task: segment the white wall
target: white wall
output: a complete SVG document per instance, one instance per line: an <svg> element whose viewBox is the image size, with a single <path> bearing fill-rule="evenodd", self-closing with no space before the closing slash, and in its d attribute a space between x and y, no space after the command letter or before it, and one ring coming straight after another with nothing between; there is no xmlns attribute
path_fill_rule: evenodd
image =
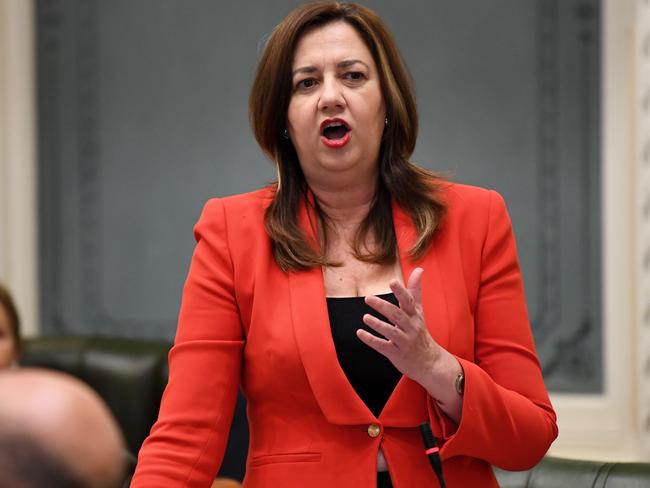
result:
<svg viewBox="0 0 650 488"><path fill-rule="evenodd" d="M33 0L0 0L0 281L8 285L14 295L21 313L25 335L34 335L38 331L37 270L37 246L36 229L37 211L36 188L35 90L34 21Z"/></svg>

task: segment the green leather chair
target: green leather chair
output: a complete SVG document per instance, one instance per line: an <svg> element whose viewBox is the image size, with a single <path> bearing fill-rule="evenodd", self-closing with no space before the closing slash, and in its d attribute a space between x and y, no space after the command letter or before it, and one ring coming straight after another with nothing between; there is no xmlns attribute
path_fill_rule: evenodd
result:
<svg viewBox="0 0 650 488"><path fill-rule="evenodd" d="M496 474L501 488L650 488L650 463L612 463L574 460L546 457L535 467L529 471L519 472L509 472L497 469Z"/></svg>
<svg viewBox="0 0 650 488"><path fill-rule="evenodd" d="M167 354L172 344L162 341L125 339L90 336L62 336L58 337L41 337L26 340L21 365L54 369L68 373L86 382L103 398L114 415L123 432L130 453L135 456L157 417L161 398L168 377Z"/></svg>
<svg viewBox="0 0 650 488"><path fill-rule="evenodd" d="M41 337L26 340L21 365L54 369L68 373L86 382L104 399L121 427L130 453L129 460L133 469L138 451L157 418L161 397L168 379L168 368L167 357L171 344L165 341L89 336L60 336L56 337ZM237 402L229 440L219 476L242 480L244 475L246 454L248 446L248 429L245 410L246 406L244 398L240 395Z"/></svg>

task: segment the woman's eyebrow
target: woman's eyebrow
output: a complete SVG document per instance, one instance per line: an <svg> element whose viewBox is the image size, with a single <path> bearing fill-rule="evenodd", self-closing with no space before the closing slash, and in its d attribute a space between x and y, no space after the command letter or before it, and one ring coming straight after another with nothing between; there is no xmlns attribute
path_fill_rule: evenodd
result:
<svg viewBox="0 0 650 488"><path fill-rule="evenodd" d="M352 59L350 60L344 60L337 64L337 68L346 68L358 63L364 65L369 70L369 66L364 62L358 59Z"/></svg>
<svg viewBox="0 0 650 488"><path fill-rule="evenodd" d="M341 69L349 67L357 63L362 65L369 69L369 66L364 62L358 59L352 59L350 60L346 60L342 61L337 64L337 68ZM299 73L311 74L319 70L314 66L304 66L295 69L292 73L293 77L294 76Z"/></svg>
<svg viewBox="0 0 650 488"><path fill-rule="evenodd" d="M293 74L294 76L298 73L313 73L317 71L317 68L314 66L304 66L293 70Z"/></svg>

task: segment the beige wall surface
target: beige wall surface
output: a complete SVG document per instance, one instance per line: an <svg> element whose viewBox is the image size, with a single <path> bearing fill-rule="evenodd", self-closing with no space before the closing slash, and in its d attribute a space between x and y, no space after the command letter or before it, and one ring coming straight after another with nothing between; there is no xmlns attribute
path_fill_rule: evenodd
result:
<svg viewBox="0 0 650 488"><path fill-rule="evenodd" d="M33 4L31 0L0 0L0 280L12 290L20 310L25 335L35 335L38 329L37 243L36 232L37 206L36 187L35 96L34 44Z"/></svg>

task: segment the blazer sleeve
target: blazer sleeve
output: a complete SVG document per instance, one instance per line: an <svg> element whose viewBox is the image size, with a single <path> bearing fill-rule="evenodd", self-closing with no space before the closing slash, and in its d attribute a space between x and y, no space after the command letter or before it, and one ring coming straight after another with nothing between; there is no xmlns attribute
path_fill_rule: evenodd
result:
<svg viewBox="0 0 650 488"><path fill-rule="evenodd" d="M475 310L475 353L474 362L458 357L465 374L465 388L461 419L457 427L444 415L433 400L429 399L429 411L433 422L442 426L442 437L447 438L441 451L442 459L460 455L477 457L506 470L522 470L531 468L544 456L558 432L555 415L546 390L528 319L522 278L511 223L502 196L490 190L487 230L481 253L480 277L477 304Z"/></svg>
<svg viewBox="0 0 650 488"><path fill-rule="evenodd" d="M215 198L207 203L195 228L196 245L184 287L175 343L169 354L169 380L163 396L158 419L140 451L137 467L131 488L157 487L210 486L222 462L236 401L239 383L244 341L240 317L234 290L233 266L229 252L227 228L223 202Z"/></svg>

